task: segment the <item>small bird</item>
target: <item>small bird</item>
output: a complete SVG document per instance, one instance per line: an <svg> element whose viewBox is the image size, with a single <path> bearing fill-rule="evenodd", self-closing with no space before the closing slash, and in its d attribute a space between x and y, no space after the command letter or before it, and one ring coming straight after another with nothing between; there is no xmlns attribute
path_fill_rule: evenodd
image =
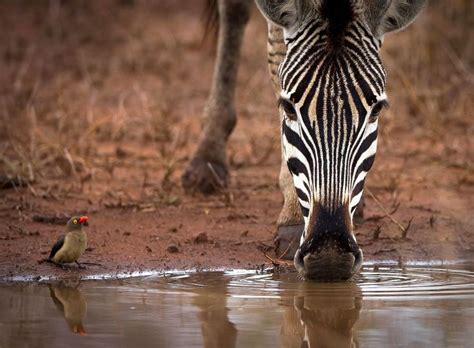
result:
<svg viewBox="0 0 474 348"><path fill-rule="evenodd" d="M84 268L78 261L86 249L87 243L87 236L83 228L84 224L88 221L88 216L73 216L67 223L65 234L61 235L53 246L47 261L53 263L62 267L64 263L68 263L75 262L79 268Z"/></svg>

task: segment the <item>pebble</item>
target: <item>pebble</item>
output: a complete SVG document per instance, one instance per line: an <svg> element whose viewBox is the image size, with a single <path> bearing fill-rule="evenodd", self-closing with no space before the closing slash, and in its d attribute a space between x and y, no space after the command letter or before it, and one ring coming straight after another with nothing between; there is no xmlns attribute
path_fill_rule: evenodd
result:
<svg viewBox="0 0 474 348"><path fill-rule="evenodd" d="M208 237L206 232L201 232L193 238L193 242L197 244L202 243L207 243L208 241Z"/></svg>
<svg viewBox="0 0 474 348"><path fill-rule="evenodd" d="M167 251L170 253L175 253L179 252L179 249L177 245L175 244L169 244L167 248Z"/></svg>

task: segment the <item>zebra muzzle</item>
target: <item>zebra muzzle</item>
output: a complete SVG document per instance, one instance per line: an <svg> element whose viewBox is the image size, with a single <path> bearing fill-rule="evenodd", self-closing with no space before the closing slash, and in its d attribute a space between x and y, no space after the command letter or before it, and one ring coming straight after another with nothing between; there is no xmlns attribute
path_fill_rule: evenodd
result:
<svg viewBox="0 0 474 348"><path fill-rule="evenodd" d="M330 281L345 280L349 279L358 272L361 267L363 259L363 254L360 248L354 251L341 251L341 249L330 245L327 246L314 251L313 252L303 253L300 247L296 253L294 260L295 266L299 273L304 276L305 279L323 281Z"/></svg>

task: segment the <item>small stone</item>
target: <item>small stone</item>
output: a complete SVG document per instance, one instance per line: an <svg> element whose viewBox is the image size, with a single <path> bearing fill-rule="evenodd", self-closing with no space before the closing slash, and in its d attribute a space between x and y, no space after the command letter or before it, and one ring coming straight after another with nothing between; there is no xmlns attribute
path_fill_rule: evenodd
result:
<svg viewBox="0 0 474 348"><path fill-rule="evenodd" d="M201 232L193 238L193 241L195 244L206 243L208 242L208 237L206 232Z"/></svg>
<svg viewBox="0 0 474 348"><path fill-rule="evenodd" d="M124 234L122 235L129 236L131 235L131 232L127 231L122 233Z"/></svg>
<svg viewBox="0 0 474 348"><path fill-rule="evenodd" d="M167 252L172 253L178 253L179 251L179 249L177 245L175 244L169 244L167 248Z"/></svg>
<svg viewBox="0 0 474 348"><path fill-rule="evenodd" d="M149 246L146 246L147 253L148 252L150 252L151 254L152 250Z"/></svg>
<svg viewBox="0 0 474 348"><path fill-rule="evenodd" d="M118 146L116 149L116 156L119 158L123 158L127 157L128 154L127 153L122 147Z"/></svg>

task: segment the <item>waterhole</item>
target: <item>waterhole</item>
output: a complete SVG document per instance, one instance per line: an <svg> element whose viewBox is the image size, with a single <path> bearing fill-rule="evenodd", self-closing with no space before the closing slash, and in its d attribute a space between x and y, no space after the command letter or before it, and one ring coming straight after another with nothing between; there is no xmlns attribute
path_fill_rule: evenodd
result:
<svg viewBox="0 0 474 348"><path fill-rule="evenodd" d="M258 274L249 271L177 273L112 281L95 281L43 283L0 283L0 347L32 346L37 347L195 347L448 347L472 347L474 340L474 273L471 266L446 269L420 266L405 268L367 266L353 282L317 283L300 281L296 274Z"/></svg>

